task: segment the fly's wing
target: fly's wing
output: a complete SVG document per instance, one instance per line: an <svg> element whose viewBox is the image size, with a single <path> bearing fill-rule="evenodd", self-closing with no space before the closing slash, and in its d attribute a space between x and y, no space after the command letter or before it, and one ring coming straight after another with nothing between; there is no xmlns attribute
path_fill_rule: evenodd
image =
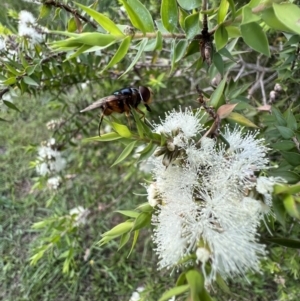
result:
<svg viewBox="0 0 300 301"><path fill-rule="evenodd" d="M123 95L111 95L100 99L90 105L84 109L80 111L81 113L84 112L92 110L97 108L110 107L109 103L110 104L113 105L115 101L116 102L120 101L125 98L124 97Z"/></svg>

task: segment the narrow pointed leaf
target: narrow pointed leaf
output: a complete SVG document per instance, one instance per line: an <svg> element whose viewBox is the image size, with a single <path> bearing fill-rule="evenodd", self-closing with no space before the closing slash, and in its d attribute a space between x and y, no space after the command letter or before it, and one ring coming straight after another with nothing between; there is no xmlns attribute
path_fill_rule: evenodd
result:
<svg viewBox="0 0 300 301"><path fill-rule="evenodd" d="M119 250L129 241L131 234L130 232L126 232L128 233L124 233L121 237L121 238L118 249Z"/></svg>
<svg viewBox="0 0 300 301"><path fill-rule="evenodd" d="M300 219L299 207L300 207L297 203L292 195L287 195L286 197L285 195L283 202L284 206L287 211L289 215L295 218Z"/></svg>
<svg viewBox="0 0 300 301"><path fill-rule="evenodd" d="M138 212L130 210L116 210L118 211L114 211L128 217L136 218L139 214Z"/></svg>
<svg viewBox="0 0 300 301"><path fill-rule="evenodd" d="M293 137L294 135L294 133L290 128L282 126L276 126L276 127L280 133L283 138L285 139L289 139Z"/></svg>
<svg viewBox="0 0 300 301"><path fill-rule="evenodd" d="M126 55L128 51L130 45L131 39L130 35L123 40L118 49L108 64L104 69L103 71L113 66L122 60Z"/></svg>
<svg viewBox="0 0 300 301"><path fill-rule="evenodd" d="M36 81L31 78L27 76L24 76L23 79L24 82L29 85L34 86L39 86L39 85Z"/></svg>
<svg viewBox="0 0 300 301"><path fill-rule="evenodd" d="M186 52L186 50L188 46L188 41L186 40L180 40L176 45L174 51L174 57L175 63L179 62L182 58Z"/></svg>
<svg viewBox="0 0 300 301"><path fill-rule="evenodd" d="M217 15L217 23L220 24L224 22L226 15L228 11L229 6L229 2L226 0L221 0L221 1Z"/></svg>
<svg viewBox="0 0 300 301"><path fill-rule="evenodd" d="M243 25L241 25L241 33L245 43L251 48L269 57L270 57L270 53L268 41L265 33L259 25L255 22L251 22Z"/></svg>
<svg viewBox="0 0 300 301"><path fill-rule="evenodd" d="M130 138L132 135L132 134L127 126L118 123L112 122L112 126L117 133L122 137L126 138Z"/></svg>
<svg viewBox="0 0 300 301"><path fill-rule="evenodd" d="M291 152L281 151L281 153L285 160L291 165L296 167L300 165L300 154L299 154L295 152Z"/></svg>
<svg viewBox="0 0 300 301"><path fill-rule="evenodd" d="M191 297L193 301L200 301L200 295L204 290L204 278L202 274L200 274L197 270L191 269L193 270L189 270L186 274L186 278L188 283L190 287L191 293Z"/></svg>
<svg viewBox="0 0 300 301"><path fill-rule="evenodd" d="M279 245L281 245L290 248L300 249L300 240L289 239L285 238L277 237L270 237L265 240Z"/></svg>
<svg viewBox="0 0 300 301"><path fill-rule="evenodd" d="M94 19L99 25L105 29L105 30L113 35L119 35L123 36L124 35L120 29L119 29L115 23L106 16L100 13L93 9L76 2L74 3L78 6Z"/></svg>
<svg viewBox="0 0 300 301"><path fill-rule="evenodd" d="M186 38L189 39L191 39L201 32L200 28L199 17L199 13L195 13L188 16L184 21L184 26L186 34Z"/></svg>
<svg viewBox="0 0 300 301"><path fill-rule="evenodd" d="M133 222L131 221L127 221L122 223L121 223L117 225L113 228L110 230L106 232L101 235L102 237L109 236L116 236L121 235L130 231L133 225Z"/></svg>
<svg viewBox="0 0 300 301"><path fill-rule="evenodd" d="M128 4L134 9L136 13L143 22L144 27L147 33L148 32L154 32L155 30L153 20L151 15L147 8L139 1L137 0L127 0Z"/></svg>
<svg viewBox="0 0 300 301"><path fill-rule="evenodd" d="M177 296L182 294L188 291L189 291L189 285L182 285L173 288L165 292L159 300L160 301L165 301L171 299L173 296Z"/></svg>
<svg viewBox="0 0 300 301"><path fill-rule="evenodd" d="M112 167L118 164L128 157L130 155L134 148L137 142L138 141L133 141L133 142L127 145L126 147L117 159L112 165L111 167Z"/></svg>
<svg viewBox="0 0 300 301"><path fill-rule="evenodd" d="M292 32L294 32L300 35L300 17L299 19L300 14L300 10L299 6L296 5L291 3L283 3L281 4L273 3L274 12L278 20L286 27Z"/></svg>
<svg viewBox="0 0 300 301"><path fill-rule="evenodd" d="M224 95L224 90L227 80L227 75L225 75L225 76L219 84L215 91L212 94L210 100L210 105L215 108L219 108L224 102L224 96L222 99L223 93Z"/></svg>
<svg viewBox="0 0 300 301"><path fill-rule="evenodd" d="M150 225L151 221L151 214L147 212L141 212L135 220L134 224L131 231L138 230L147 226Z"/></svg>
<svg viewBox="0 0 300 301"><path fill-rule="evenodd" d="M121 78L131 70L137 62L141 56L143 52L145 47L146 47L148 40L146 37L140 44L139 49L135 57L128 68L126 70L120 77Z"/></svg>
<svg viewBox="0 0 300 301"><path fill-rule="evenodd" d="M217 51L218 51L224 47L227 43L228 39L228 34L226 29L224 25L220 25L215 32L214 37L216 45Z"/></svg>
<svg viewBox="0 0 300 301"><path fill-rule="evenodd" d="M233 121L241 125L249 127L258 128L255 124L244 116L236 112L233 112L226 118Z"/></svg>
<svg viewBox="0 0 300 301"><path fill-rule="evenodd" d="M101 142L117 140L123 138L119 134L115 132L110 132L112 133L107 133L100 136L96 136L88 138L83 139L83 142L98 141L103 141Z"/></svg>
<svg viewBox="0 0 300 301"><path fill-rule="evenodd" d="M145 34L147 32L147 28L144 23L140 15L136 12L135 8L130 5L126 0L120 0L124 6L127 12L131 22L134 27L140 30Z"/></svg>
<svg viewBox="0 0 300 301"><path fill-rule="evenodd" d="M15 110L19 112L21 112L12 102L5 100L3 100L3 103L8 107L11 109Z"/></svg>
<svg viewBox="0 0 300 301"><path fill-rule="evenodd" d="M134 231L134 236L131 248L129 253L127 257L129 257L133 250L137 242L139 234L139 230L135 230L137 231Z"/></svg>
<svg viewBox="0 0 300 301"><path fill-rule="evenodd" d="M176 31L178 20L178 12L177 1L175 0L162 0L161 7L161 11L160 11L163 25L168 31L172 33Z"/></svg>

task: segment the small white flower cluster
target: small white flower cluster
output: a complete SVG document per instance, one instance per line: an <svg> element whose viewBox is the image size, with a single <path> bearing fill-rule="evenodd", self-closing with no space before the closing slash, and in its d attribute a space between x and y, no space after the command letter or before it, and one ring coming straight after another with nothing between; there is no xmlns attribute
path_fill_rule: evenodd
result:
<svg viewBox="0 0 300 301"><path fill-rule="evenodd" d="M69 211L69 213L72 217L74 214L75 218L74 221L74 225L77 226L86 224L87 220L87 216L89 215L90 211L89 209L85 209L84 207L80 206L73 208Z"/></svg>
<svg viewBox="0 0 300 301"><path fill-rule="evenodd" d="M60 128L62 124L64 124L65 121L64 120L60 118L61 119L53 119L48 122L47 122L46 126L48 130L54 130Z"/></svg>
<svg viewBox="0 0 300 301"><path fill-rule="evenodd" d="M52 138L48 141L43 143L38 149L38 156L36 166L36 170L39 175L44 176L54 175L54 178L49 178L47 184L49 188L57 189L61 182L61 178L55 175L64 169L66 165L66 160L62 156L61 152L57 148L56 142L54 138Z"/></svg>
<svg viewBox="0 0 300 301"><path fill-rule="evenodd" d="M59 176L54 176L56 177L52 177L47 180L47 187L51 190L57 190L59 187L62 181L61 177Z"/></svg>
<svg viewBox="0 0 300 301"><path fill-rule="evenodd" d="M256 177L255 173L268 168L269 161L266 156L268 149L264 144L264 139L256 139L257 132L244 134L241 128L230 129L226 126L223 135L230 147L202 134L203 128L199 119L200 111L193 114L191 110L176 112L172 111L160 125L155 125L154 130L166 136L167 144L175 144L174 148L165 147L158 151L157 157L152 159L154 166L152 171L155 182L147 187L148 200L151 206L156 206L157 210L152 218L152 222L155 227L153 239L157 247L156 251L160 259L159 268L171 268L178 265L180 261L188 264L192 262L184 259L193 254L202 265L202 270L208 284L214 281L219 273L223 278L244 275L247 270L259 271L259 260L266 255L265 246L258 242L257 228L271 204L271 195L276 178ZM211 268L207 276L205 265L209 263ZM167 157L168 164L164 163Z"/></svg>
<svg viewBox="0 0 300 301"><path fill-rule="evenodd" d="M40 29L37 24L36 21L35 17L29 12L25 10L24 10L19 13L19 18L18 33L20 36L24 36L30 38L31 44L35 44L39 43L43 41L43 36Z"/></svg>

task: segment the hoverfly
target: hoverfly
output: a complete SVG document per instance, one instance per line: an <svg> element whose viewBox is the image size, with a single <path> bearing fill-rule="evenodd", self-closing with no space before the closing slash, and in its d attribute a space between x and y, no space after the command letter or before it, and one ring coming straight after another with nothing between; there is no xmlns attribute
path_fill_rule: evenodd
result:
<svg viewBox="0 0 300 301"><path fill-rule="evenodd" d="M152 111L148 105L152 100L152 91L149 87L139 86L139 88L124 88L113 92L113 94L100 99L84 109L79 112L84 112L98 108L102 108L102 113L100 118L99 127L99 137L100 135L100 130L101 126L104 116L108 116L115 112L120 113L125 113L128 118L132 108L134 109L144 117L146 115L137 107L142 101L148 111Z"/></svg>

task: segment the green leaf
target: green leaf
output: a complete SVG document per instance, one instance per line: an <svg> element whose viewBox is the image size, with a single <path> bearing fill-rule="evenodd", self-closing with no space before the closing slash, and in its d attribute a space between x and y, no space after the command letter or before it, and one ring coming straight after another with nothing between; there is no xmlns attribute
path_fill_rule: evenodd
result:
<svg viewBox="0 0 300 301"><path fill-rule="evenodd" d="M299 18L300 14L300 10L299 6L296 5L291 3L283 3L281 4L273 3L274 12L276 16L279 21L280 22L292 32L294 32L300 35L300 20Z"/></svg>
<svg viewBox="0 0 300 301"><path fill-rule="evenodd" d="M232 19L233 21L235 18L236 12L235 8L235 4L233 0L227 0L229 3L231 11Z"/></svg>
<svg viewBox="0 0 300 301"><path fill-rule="evenodd" d="M12 102L5 100L3 100L3 103L8 107L11 109L15 110L19 112L21 112Z"/></svg>
<svg viewBox="0 0 300 301"><path fill-rule="evenodd" d="M58 49L62 47L79 47L83 45L81 44L92 46L102 46L102 47L111 45L116 42L119 38L115 36L108 34L104 34L96 32L92 32L90 33L86 33L76 34L76 37L72 37L68 39L60 41L56 41L51 43L50 44L53 49ZM66 35L66 33L65 32L61 33Z"/></svg>
<svg viewBox="0 0 300 301"><path fill-rule="evenodd" d="M137 142L138 141L134 141L132 142L126 146L126 147L117 159L112 165L111 167L112 167L118 164L128 157L130 155L134 148Z"/></svg>
<svg viewBox="0 0 300 301"><path fill-rule="evenodd" d="M157 31L156 34L156 40L152 39L149 41L144 49L144 51L148 51L161 50L162 48L162 35L160 31Z"/></svg>
<svg viewBox="0 0 300 301"><path fill-rule="evenodd" d="M174 51L174 59L175 63L179 62L182 58L186 52L186 50L188 46L188 41L186 40L180 40L176 45Z"/></svg>
<svg viewBox="0 0 300 301"><path fill-rule="evenodd" d="M226 29L224 25L220 25L215 32L214 35L215 42L217 50L218 51L223 48L226 44L228 40L228 34Z"/></svg>
<svg viewBox="0 0 300 301"><path fill-rule="evenodd" d="M210 104L213 108L217 109L218 108L223 104L225 103L224 98L225 97L222 97L224 93L225 86L227 81L227 75L225 75L221 82L219 84L215 91L212 94L210 100Z"/></svg>
<svg viewBox="0 0 300 301"><path fill-rule="evenodd" d="M186 38L189 39L191 39L201 32L199 21L199 13L195 13L188 16L184 21L184 26L186 34Z"/></svg>
<svg viewBox="0 0 300 301"><path fill-rule="evenodd" d="M113 35L119 35L124 36L124 35L120 29L119 29L115 23L106 16L90 8L79 3L75 2L76 5L78 6L94 19L99 25L105 29L105 30Z"/></svg>
<svg viewBox="0 0 300 301"><path fill-rule="evenodd" d="M264 10L263 11L261 16L263 21L271 28L277 30L285 31L287 32L291 32L289 31L291 30L278 20L275 14L273 7L271 7Z"/></svg>
<svg viewBox="0 0 300 301"><path fill-rule="evenodd" d="M226 0L221 0L221 1L217 15L217 23L220 24L224 22L226 15L228 11L229 6L229 2Z"/></svg>
<svg viewBox="0 0 300 301"><path fill-rule="evenodd" d="M242 23L240 24L248 24L246 23L256 22L260 20L260 17L252 12L252 9L248 6L244 6L242 10Z"/></svg>
<svg viewBox="0 0 300 301"><path fill-rule="evenodd" d="M147 27L144 23L138 11L136 11L135 7L133 7L125 0L120 0L124 6L127 12L131 22L134 27L142 31L144 35L147 31ZM133 0L132 2L134 2Z"/></svg>
<svg viewBox="0 0 300 301"><path fill-rule="evenodd" d="M197 270L191 269L186 274L186 278L188 283L190 287L191 293L191 299L194 301L200 301L200 295L204 289L204 279L203 275L198 272Z"/></svg>
<svg viewBox="0 0 300 301"><path fill-rule="evenodd" d="M39 86L39 84L34 80L30 77L26 76L24 76L23 79L24 82L29 85L34 86Z"/></svg>
<svg viewBox="0 0 300 301"><path fill-rule="evenodd" d="M271 144L270 146L275 149L286 151L293 149L295 147L295 143L289 140L282 140L282 141L275 143Z"/></svg>
<svg viewBox="0 0 300 301"><path fill-rule="evenodd" d="M237 38L241 36L241 33L239 28L235 26L226 26L226 29L229 37L232 38Z"/></svg>
<svg viewBox="0 0 300 301"><path fill-rule="evenodd" d="M178 0L178 4L184 9L189 10L191 10L195 8L201 7L202 1L200 0Z"/></svg>
<svg viewBox="0 0 300 301"><path fill-rule="evenodd" d="M289 139L293 137L294 136L294 132L290 129L288 127L280 126L276 126L276 127L280 133L283 138L285 139Z"/></svg>
<svg viewBox="0 0 300 301"><path fill-rule="evenodd" d="M295 185L290 185L279 183L281 184L275 184L274 187L274 194L280 194L285 193L292 194L296 194L300 192L300 183L298 183Z"/></svg>
<svg viewBox="0 0 300 301"><path fill-rule="evenodd" d="M290 165L295 166L295 167L300 165L300 154L294 152L290 152L282 151L281 153L284 158Z"/></svg>
<svg viewBox="0 0 300 301"><path fill-rule="evenodd" d="M113 237L119 236L130 231L133 225L133 221L127 221L122 223L121 223L117 225L113 228L110 230L106 232L101 235L102 237L111 236L115 236Z"/></svg>
<svg viewBox="0 0 300 301"><path fill-rule="evenodd" d="M215 54L214 52L213 58L213 62L216 67L221 75L222 77L224 73L224 64L223 60L221 56L217 51ZM224 47L223 49L225 49Z"/></svg>
<svg viewBox="0 0 300 301"><path fill-rule="evenodd" d="M282 126L286 126L287 124L287 123L283 115L277 108L273 106L272 109L272 113L274 117L275 117L278 124L278 125Z"/></svg>
<svg viewBox="0 0 300 301"><path fill-rule="evenodd" d="M51 6L49 5L42 5L40 9L40 11L38 19L41 19L48 16L50 14L51 10Z"/></svg>
<svg viewBox="0 0 300 301"><path fill-rule="evenodd" d="M127 0L128 4L134 9L136 13L142 21L143 23L144 29L145 27L146 32L154 32L155 30L155 29L152 17L149 11L148 10L140 1L136 0Z"/></svg>
<svg viewBox="0 0 300 301"><path fill-rule="evenodd" d="M131 248L129 253L128 256L129 257L133 250L135 245L136 245L138 238L139 234L139 230L135 230L137 231L134 231L134 236Z"/></svg>
<svg viewBox="0 0 300 301"><path fill-rule="evenodd" d="M271 238L266 238L265 240L276 244L284 246L290 248L300 249L300 241L298 240L284 238L278 237L269 237Z"/></svg>
<svg viewBox="0 0 300 301"><path fill-rule="evenodd" d="M16 77L11 77L7 79L2 82L3 85L12 85L16 83Z"/></svg>
<svg viewBox="0 0 300 301"><path fill-rule="evenodd" d="M270 57L270 52L267 38L265 33L262 29L257 23L253 22L241 25L241 33L245 43L251 48L269 57Z"/></svg>
<svg viewBox="0 0 300 301"><path fill-rule="evenodd" d="M114 212L119 213L123 215L128 217L137 218L139 214L138 212L130 210L118 210Z"/></svg>
<svg viewBox="0 0 300 301"><path fill-rule="evenodd" d="M287 211L289 215L295 218L300 219L299 209L300 205L297 203L292 195L286 195L283 200L284 206Z"/></svg>
<svg viewBox="0 0 300 301"><path fill-rule="evenodd" d="M187 12L180 7L178 7L179 9L179 23L182 29L185 31L185 19L190 15Z"/></svg>
<svg viewBox="0 0 300 301"><path fill-rule="evenodd" d="M132 134L127 126L118 123L112 122L111 124L115 131L122 137L126 138L130 138L132 135Z"/></svg>
<svg viewBox="0 0 300 301"><path fill-rule="evenodd" d="M147 212L141 212L135 220L134 224L132 228L132 231L138 230L145 227L149 226L151 223L151 214Z"/></svg>
<svg viewBox="0 0 300 301"><path fill-rule="evenodd" d="M255 124L244 116L236 112L232 112L227 118L229 120L231 120L241 125L248 127L259 128Z"/></svg>
<svg viewBox="0 0 300 301"><path fill-rule="evenodd" d="M188 286L190 285L182 285L173 288L165 292L159 300L160 301L164 301L168 300L174 296L177 296L182 294L188 291L190 287Z"/></svg>
<svg viewBox="0 0 300 301"><path fill-rule="evenodd" d="M279 171L275 169L275 170L270 171L269 169L268 174L271 176L277 177L281 177L285 179L288 183L293 184L298 183L296 182L300 181L300 175L294 172L290 171Z"/></svg>
<svg viewBox="0 0 300 301"><path fill-rule="evenodd" d="M160 11L163 25L168 31L172 33L175 32L177 26L178 20L178 12L177 1L175 0L162 0L161 7L161 11Z"/></svg>
<svg viewBox="0 0 300 301"><path fill-rule="evenodd" d="M145 47L146 47L148 40L146 37L145 39L143 39L139 46L138 52L137 53L135 57L132 61L130 65L126 70L119 78L121 78L130 71L137 62L141 56L143 52Z"/></svg>
<svg viewBox="0 0 300 301"><path fill-rule="evenodd" d="M291 109L292 108L288 109L287 116L287 124L288 128L289 128L294 131L296 131L298 127L296 118L295 117Z"/></svg>
<svg viewBox="0 0 300 301"><path fill-rule="evenodd" d="M118 133L112 132L111 133L107 133L102 135L103 136L96 136L83 139L83 142L98 141L103 141L101 142L117 140L122 138Z"/></svg>
<svg viewBox="0 0 300 301"><path fill-rule="evenodd" d="M124 233L121 237L121 238L118 249L119 250L129 241L131 234L130 232L126 232L128 233Z"/></svg>
<svg viewBox="0 0 300 301"><path fill-rule="evenodd" d="M74 17L73 17L69 19L67 26L67 30L70 32L75 32L77 29L77 24Z"/></svg>

